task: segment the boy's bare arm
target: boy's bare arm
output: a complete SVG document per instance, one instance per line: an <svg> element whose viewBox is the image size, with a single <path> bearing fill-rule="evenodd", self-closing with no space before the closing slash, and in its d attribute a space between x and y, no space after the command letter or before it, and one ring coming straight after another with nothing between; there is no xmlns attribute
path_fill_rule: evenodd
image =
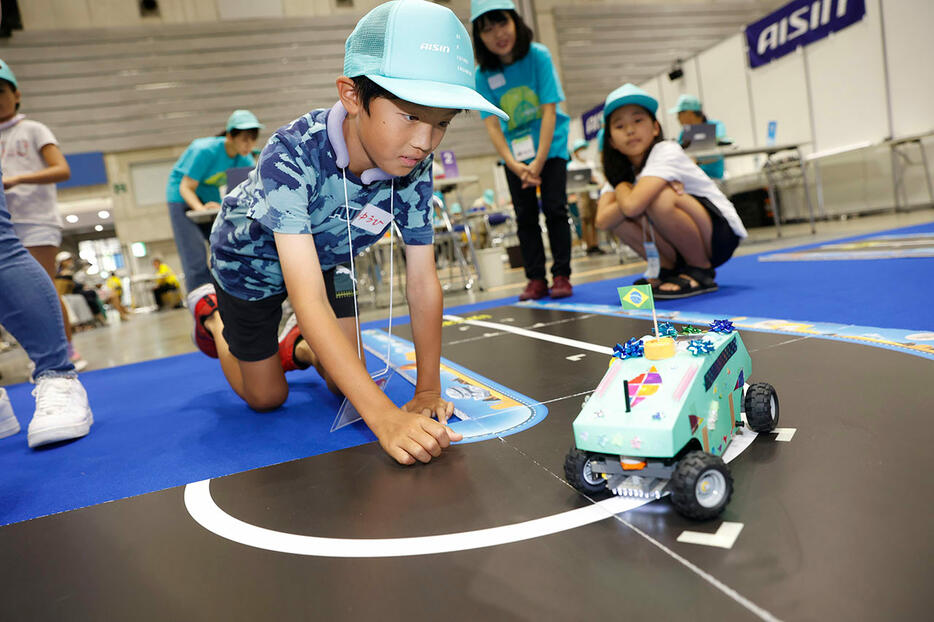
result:
<svg viewBox="0 0 934 622"><path fill-rule="evenodd" d="M19 184L50 184L65 181L70 178L70 168L58 145L49 143L40 149L41 155L47 167L38 171L3 178L3 188L8 189Z"/></svg>
<svg viewBox="0 0 934 622"><path fill-rule="evenodd" d="M371 380L354 347L345 338L329 305L312 235L274 233L285 283L303 336L333 380L355 407L388 454L402 464L410 464L417 460L425 462L440 455L442 449L462 437L446 426L423 416L404 412L397 408Z"/></svg>
<svg viewBox="0 0 934 622"><path fill-rule="evenodd" d="M213 208L220 208L219 204L213 201L206 204L201 201L196 192L198 186L200 182L197 180L185 175L179 184L179 192L186 204L194 210L198 211Z"/></svg>
<svg viewBox="0 0 934 622"><path fill-rule="evenodd" d="M441 398L440 375L441 331L443 296L434 261L434 249L432 245L411 245L406 248L406 289L416 353L417 378L414 398L402 409L431 416L436 415L439 421L446 422L453 412L453 403Z"/></svg>

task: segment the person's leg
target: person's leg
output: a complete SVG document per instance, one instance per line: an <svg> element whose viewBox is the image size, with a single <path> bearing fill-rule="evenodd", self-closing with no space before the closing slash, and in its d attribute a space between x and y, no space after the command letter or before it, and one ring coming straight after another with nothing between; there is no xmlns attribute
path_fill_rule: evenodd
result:
<svg viewBox="0 0 934 622"><path fill-rule="evenodd" d="M657 233L683 257L687 265L703 268L710 268L712 223L709 213L694 196L686 194L678 194L669 188L665 188L647 209L647 213L654 225Z"/></svg>
<svg viewBox="0 0 934 622"><path fill-rule="evenodd" d="M307 366L313 366L318 373L325 382L329 390L336 395L341 396L343 395L327 371L321 364L319 359L306 340L302 339L295 346L295 357L298 361ZM351 317L339 317L338 322L341 332L355 348L359 334L356 323L355 318ZM361 357L365 362L365 352L363 352L361 347Z"/></svg>
<svg viewBox="0 0 934 622"><path fill-rule="evenodd" d="M27 250L46 272L50 279L54 280L57 270L55 258L59 251L59 247L55 246L29 246ZM59 303L66 339L69 343L72 339L72 329L63 300L59 297Z"/></svg>
<svg viewBox="0 0 934 622"><path fill-rule="evenodd" d="M595 201L586 193L580 193L578 200L578 204L580 209L581 221L581 236L586 250L590 250L598 247L598 242L595 223Z"/></svg>
<svg viewBox="0 0 934 622"><path fill-rule="evenodd" d="M200 286L213 282L207 263L207 243L201 229L185 215L188 208L186 204L172 202L167 205L170 219L183 273L186 291L190 292Z"/></svg>
<svg viewBox="0 0 934 622"><path fill-rule="evenodd" d="M571 235L568 217L566 186L567 178L567 162L561 158L551 158L546 161L541 174L542 182L541 190L542 210L545 216L553 262L551 272L554 277L562 276L569 277L571 273Z"/></svg>
<svg viewBox="0 0 934 622"><path fill-rule="evenodd" d="M87 434L94 421L84 389L69 358L60 301L48 274L24 247L15 233L6 206L4 195L0 192L0 322L20 343L34 364L36 408L28 429L28 445L32 447L77 438Z"/></svg>
<svg viewBox="0 0 934 622"><path fill-rule="evenodd" d="M277 353L257 361L244 361L237 358L232 352L225 336L224 325L220 312L216 311L202 321L204 326L213 337L223 372L229 384L236 394L255 410L260 411L272 410L284 403L288 395L288 387Z"/></svg>
<svg viewBox="0 0 934 622"><path fill-rule="evenodd" d="M545 280L545 255L539 222L539 206L535 187L523 188L521 180L507 168L506 176L516 216L517 230L526 276L529 280Z"/></svg>

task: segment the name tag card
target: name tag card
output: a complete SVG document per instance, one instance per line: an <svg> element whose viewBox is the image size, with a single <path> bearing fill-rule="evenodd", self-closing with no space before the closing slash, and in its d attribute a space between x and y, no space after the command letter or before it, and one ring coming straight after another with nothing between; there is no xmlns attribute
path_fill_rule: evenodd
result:
<svg viewBox="0 0 934 622"><path fill-rule="evenodd" d="M371 204L367 204L357 215L351 222L352 226L373 234L381 233L392 220L392 215L388 212Z"/></svg>
<svg viewBox="0 0 934 622"><path fill-rule="evenodd" d="M494 90L503 86L507 83L503 73L498 73L493 75L488 78L488 85L491 90Z"/></svg>

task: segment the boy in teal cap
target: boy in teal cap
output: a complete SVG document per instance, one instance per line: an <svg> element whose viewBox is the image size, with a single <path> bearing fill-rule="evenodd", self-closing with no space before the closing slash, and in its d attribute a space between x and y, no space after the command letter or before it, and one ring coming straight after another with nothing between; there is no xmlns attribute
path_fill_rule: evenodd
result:
<svg viewBox="0 0 934 622"><path fill-rule="evenodd" d="M705 123L715 124L715 135L719 144L729 142L724 125L720 120L709 120L703 111L701 102L695 95L683 94L679 98L675 106L669 110L669 114L676 114L682 129L678 137L678 143L687 148L683 141L684 126ZM723 179L725 170L725 163L722 155L711 158L706 158L698 162L699 167L712 179Z"/></svg>
<svg viewBox="0 0 934 622"><path fill-rule="evenodd" d="M196 342L205 353L219 358L232 389L257 411L281 406L289 393L283 370L314 366L333 389L344 394L377 437L383 449L400 464L429 461L460 436L445 424L454 408L440 396L440 349L442 296L434 261L430 203L432 195L431 156L457 112L467 108L505 115L474 91L469 36L450 9L420 0L399 0L382 4L363 17L345 43L344 74L336 80L339 101L329 109L313 110L277 131L267 143L247 180L226 196L211 235L211 270L214 281L189 295L189 306L194 313ZM352 257L381 238L394 220L406 245L406 286L416 350L417 379L414 398L400 410L376 387L361 361L352 269ZM296 326L277 338L282 303L287 294L295 311Z"/></svg>

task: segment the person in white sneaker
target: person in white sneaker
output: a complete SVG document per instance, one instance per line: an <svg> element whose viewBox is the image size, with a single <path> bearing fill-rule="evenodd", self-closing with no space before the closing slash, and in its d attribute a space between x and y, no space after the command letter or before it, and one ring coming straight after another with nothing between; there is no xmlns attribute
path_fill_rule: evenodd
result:
<svg viewBox="0 0 934 622"><path fill-rule="evenodd" d="M49 275L25 248L17 236L8 211L4 194L0 192L0 322L17 340L29 356L34 366L36 409L27 434L28 446L33 447L86 436L93 422L93 417L85 391L70 360L59 299ZM8 396L4 390L0 398L0 437L9 436L19 432L20 427L10 405Z"/></svg>

